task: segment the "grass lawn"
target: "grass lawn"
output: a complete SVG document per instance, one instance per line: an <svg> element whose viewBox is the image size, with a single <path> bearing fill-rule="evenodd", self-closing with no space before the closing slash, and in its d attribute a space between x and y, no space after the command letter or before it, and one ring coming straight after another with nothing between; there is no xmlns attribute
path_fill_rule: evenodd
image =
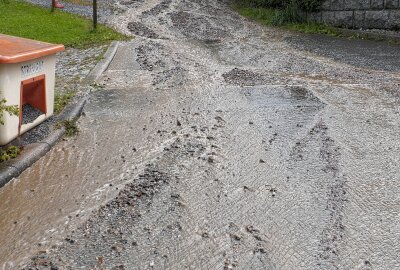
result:
<svg viewBox="0 0 400 270"><path fill-rule="evenodd" d="M18 0L0 0L0 33L33 39L52 43L63 44L70 47L84 48L89 46L107 43L113 40L125 40L129 38L117 32L112 29L102 25L98 25L97 29L93 31L91 21L79 16L56 10L53 14L49 9L40 7Z"/></svg>
<svg viewBox="0 0 400 270"><path fill-rule="evenodd" d="M247 7L240 4L237 4L233 6L236 11L243 16L254 20L260 23L265 25L272 26L274 18L278 10L263 8ZM340 31L333 27L327 25L311 22L306 22L302 23L290 23L279 25L280 27L305 33L312 33L325 34L333 36L339 36L341 35Z"/></svg>

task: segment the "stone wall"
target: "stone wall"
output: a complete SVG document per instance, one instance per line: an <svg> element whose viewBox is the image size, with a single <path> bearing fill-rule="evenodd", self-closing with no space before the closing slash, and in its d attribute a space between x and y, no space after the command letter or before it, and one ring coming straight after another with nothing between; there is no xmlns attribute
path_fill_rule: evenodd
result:
<svg viewBox="0 0 400 270"><path fill-rule="evenodd" d="M319 12L308 14L308 18L311 20L329 24L336 26L348 28L360 28L367 29L371 28L382 29L391 29L400 30L400 0L326 0L321 7L321 11Z"/></svg>

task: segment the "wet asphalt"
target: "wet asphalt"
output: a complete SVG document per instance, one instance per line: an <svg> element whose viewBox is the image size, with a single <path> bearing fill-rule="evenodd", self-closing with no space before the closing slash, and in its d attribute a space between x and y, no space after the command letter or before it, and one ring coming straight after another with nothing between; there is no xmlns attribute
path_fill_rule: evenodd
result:
<svg viewBox="0 0 400 270"><path fill-rule="evenodd" d="M108 19L109 23L123 32L137 35L132 41L121 43L113 61L98 83L104 87L93 94L79 123L80 133L77 137L61 142L31 168L0 190L0 242L0 265L6 269L169 269L400 269L399 250L400 246L399 171L400 144L399 73L400 47L380 42L349 40L299 34L259 26L237 15L223 1L169 0L123 1L124 10Z"/></svg>

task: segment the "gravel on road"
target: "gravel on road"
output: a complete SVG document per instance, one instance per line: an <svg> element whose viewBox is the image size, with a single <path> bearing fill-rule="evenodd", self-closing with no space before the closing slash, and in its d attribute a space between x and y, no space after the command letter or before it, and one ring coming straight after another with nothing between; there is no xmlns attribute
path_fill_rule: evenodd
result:
<svg viewBox="0 0 400 270"><path fill-rule="evenodd" d="M139 36L132 41L121 43L111 64L100 80L105 89L93 94L79 123L80 133L74 140L62 142L15 181L0 190L0 212L8 219L0 219L0 261L3 268L43 269L185 269L398 269L400 265L398 254L400 240L399 197L400 116L398 87L400 83L400 48L386 43L304 35L256 25L231 11L227 2L206 0L115 1L126 9L106 19L108 23L126 34L133 32Z"/></svg>

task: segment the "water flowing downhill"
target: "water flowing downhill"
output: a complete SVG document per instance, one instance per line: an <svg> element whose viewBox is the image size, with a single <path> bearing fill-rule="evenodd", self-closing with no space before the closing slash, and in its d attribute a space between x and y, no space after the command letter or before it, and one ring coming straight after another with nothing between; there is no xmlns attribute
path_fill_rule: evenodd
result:
<svg viewBox="0 0 400 270"><path fill-rule="evenodd" d="M124 9L107 18L107 22L123 32L135 34L136 38L120 44L116 55L99 82L105 88L93 93L78 123L80 130L79 136L61 142L28 170L0 190L0 269L92 269L99 266L98 256L102 256L106 269L396 269L400 267L399 257L400 229L398 202L400 113L398 92L400 64L400 46L375 42L302 35L257 25L237 15L225 1L167 0L117 2Z"/></svg>

